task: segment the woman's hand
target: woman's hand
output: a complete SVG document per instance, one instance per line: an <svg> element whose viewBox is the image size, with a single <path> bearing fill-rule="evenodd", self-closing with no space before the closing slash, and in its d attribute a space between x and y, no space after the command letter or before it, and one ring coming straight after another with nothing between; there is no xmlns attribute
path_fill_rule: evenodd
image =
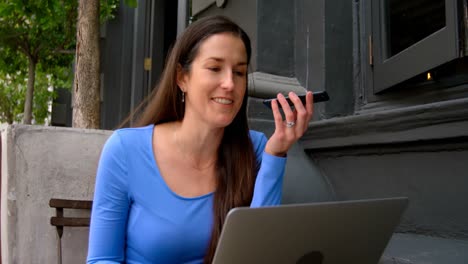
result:
<svg viewBox="0 0 468 264"><path fill-rule="evenodd" d="M277 94L277 99L273 100L271 104L275 123L275 131L268 141L265 148L265 152L277 156L285 156L289 149L304 133L308 129L308 124L312 117L313 111L313 99L312 92L307 92L306 97L306 105L304 106L298 96L294 93L290 91L289 97L294 104L294 112L289 105L285 97L281 94ZM285 119L284 121L279 109L278 102L280 103L285 115Z"/></svg>

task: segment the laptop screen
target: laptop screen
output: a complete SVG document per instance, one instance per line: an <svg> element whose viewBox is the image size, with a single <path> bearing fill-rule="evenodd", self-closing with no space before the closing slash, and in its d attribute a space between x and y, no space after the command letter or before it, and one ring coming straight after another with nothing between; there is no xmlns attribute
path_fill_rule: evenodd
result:
<svg viewBox="0 0 468 264"><path fill-rule="evenodd" d="M236 208L230 211L225 222L214 258L213 264L247 263L295 263L299 264L320 263L326 264L343 263L377 264L408 203L408 199L404 197L391 198L316 203L283 205L272 207L250 208Z"/></svg>

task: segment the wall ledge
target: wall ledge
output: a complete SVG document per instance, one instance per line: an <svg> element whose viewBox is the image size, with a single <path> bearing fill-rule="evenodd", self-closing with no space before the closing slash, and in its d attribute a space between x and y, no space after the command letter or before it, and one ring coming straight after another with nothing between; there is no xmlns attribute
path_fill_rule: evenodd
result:
<svg viewBox="0 0 468 264"><path fill-rule="evenodd" d="M216 3L216 1L214 0L195 0L193 1L192 2L192 16L195 16L205 10L212 5Z"/></svg>
<svg viewBox="0 0 468 264"><path fill-rule="evenodd" d="M333 118L319 121L311 122L308 130L300 140L306 150L315 150L333 148L340 148L382 144L386 144L433 140L448 138L464 137L468 136L468 98L440 102L407 107L402 108L350 116Z"/></svg>

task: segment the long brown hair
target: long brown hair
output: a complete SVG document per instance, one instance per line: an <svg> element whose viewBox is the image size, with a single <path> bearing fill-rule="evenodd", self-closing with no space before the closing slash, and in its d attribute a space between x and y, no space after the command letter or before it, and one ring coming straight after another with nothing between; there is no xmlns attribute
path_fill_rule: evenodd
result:
<svg viewBox="0 0 468 264"><path fill-rule="evenodd" d="M247 117L247 91L240 109L232 123L225 128L223 137L218 150L218 156L216 165L217 173L217 186L214 196L213 212L214 218L211 239L204 262L211 263L213 258L225 218L229 210L235 207L247 206L251 203L256 175L258 170L257 163L249 133ZM177 68L179 64L185 72L189 72L193 61L197 56L200 45L210 36L222 33L230 33L240 38L244 42L248 63L251 56L251 46L249 36L235 23L224 16L214 16L203 18L191 24L177 40L170 53L160 81L156 88L146 103L146 107L135 125L144 126L151 124L158 124L173 121L181 121L184 117L184 103L182 103L182 94L176 82ZM248 83L246 79L246 89Z"/></svg>

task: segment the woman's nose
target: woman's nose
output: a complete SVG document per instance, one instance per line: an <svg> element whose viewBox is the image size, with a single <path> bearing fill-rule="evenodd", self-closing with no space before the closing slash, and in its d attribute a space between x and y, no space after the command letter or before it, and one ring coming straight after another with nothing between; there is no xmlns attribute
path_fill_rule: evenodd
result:
<svg viewBox="0 0 468 264"><path fill-rule="evenodd" d="M226 71L225 75L224 73L223 75L222 84L221 86L225 89L232 90L234 87L234 81L233 76L234 78L232 71Z"/></svg>

